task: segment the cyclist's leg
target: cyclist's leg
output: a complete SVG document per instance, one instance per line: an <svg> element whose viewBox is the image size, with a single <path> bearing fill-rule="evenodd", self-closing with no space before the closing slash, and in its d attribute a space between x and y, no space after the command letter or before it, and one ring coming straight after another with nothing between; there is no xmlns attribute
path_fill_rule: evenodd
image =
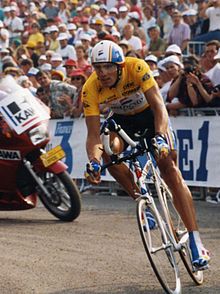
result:
<svg viewBox="0 0 220 294"><path fill-rule="evenodd" d="M158 166L160 170L162 176L172 193L174 200L174 204L180 215L185 225L189 232L189 238L191 251L192 253L193 263L195 266L202 267L206 265L210 259L208 251L204 247L201 241L198 230L198 226L196 221L196 217L195 210L191 193L184 180L179 169L176 164L176 157L177 159L176 151L172 150L170 154L166 159L162 159L158 162Z"/></svg>
<svg viewBox="0 0 220 294"><path fill-rule="evenodd" d="M140 193L139 189L134 180L133 174L132 173L126 165L122 163L122 164L113 166L108 168L109 172L115 179L133 199L137 199L137 193ZM111 148L115 154L117 154L121 153L124 149L124 143L122 139L120 137L113 133L111 133ZM105 163L108 163L110 160L110 158L104 151L102 156Z"/></svg>

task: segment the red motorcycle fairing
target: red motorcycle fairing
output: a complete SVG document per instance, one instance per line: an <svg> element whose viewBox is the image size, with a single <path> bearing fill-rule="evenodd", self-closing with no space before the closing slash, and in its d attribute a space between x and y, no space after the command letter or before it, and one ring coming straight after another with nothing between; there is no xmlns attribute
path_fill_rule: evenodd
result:
<svg viewBox="0 0 220 294"><path fill-rule="evenodd" d="M35 208L37 204L37 195L38 194L34 193L24 198L18 189L12 193L1 193L0 191L0 211L6 211L21 210L25 210Z"/></svg>

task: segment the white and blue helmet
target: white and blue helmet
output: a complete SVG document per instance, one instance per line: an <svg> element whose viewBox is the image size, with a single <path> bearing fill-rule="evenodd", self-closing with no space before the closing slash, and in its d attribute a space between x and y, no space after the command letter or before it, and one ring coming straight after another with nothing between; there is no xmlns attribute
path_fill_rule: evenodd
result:
<svg viewBox="0 0 220 294"><path fill-rule="evenodd" d="M123 65L125 61L125 58L121 47L115 43L111 41L107 40L103 40L96 44L92 50L91 56L91 60L92 64L97 63L113 63L119 65Z"/></svg>

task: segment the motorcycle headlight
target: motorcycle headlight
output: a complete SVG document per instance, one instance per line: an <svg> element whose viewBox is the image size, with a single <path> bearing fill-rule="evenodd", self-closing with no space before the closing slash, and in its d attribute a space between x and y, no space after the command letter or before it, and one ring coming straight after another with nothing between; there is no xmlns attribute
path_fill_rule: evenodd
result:
<svg viewBox="0 0 220 294"><path fill-rule="evenodd" d="M48 134L47 125L43 123L41 125L37 126L29 131L29 135L30 139L34 146L35 145L40 144L42 142L48 139L49 135Z"/></svg>

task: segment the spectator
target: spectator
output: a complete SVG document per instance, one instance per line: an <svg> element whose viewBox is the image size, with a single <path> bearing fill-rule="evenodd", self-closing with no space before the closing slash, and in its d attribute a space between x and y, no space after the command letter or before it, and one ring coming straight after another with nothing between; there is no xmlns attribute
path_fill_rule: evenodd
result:
<svg viewBox="0 0 220 294"><path fill-rule="evenodd" d="M220 63L218 62L218 58L215 56L219 56L218 54L220 46L218 41L214 40L215 41L210 41L210 42L206 44L205 52L205 56L206 58L209 62L210 66L209 70L205 72L205 74L211 81L214 86L216 86L220 84Z"/></svg>
<svg viewBox="0 0 220 294"><path fill-rule="evenodd" d="M66 69L63 65L63 60L61 55L57 53L54 53L52 57L51 56L51 61L52 69L55 71L59 71L63 73L64 77L66 77Z"/></svg>
<svg viewBox="0 0 220 294"><path fill-rule="evenodd" d="M207 6L205 6L202 12L203 13L202 16L209 19L209 29L208 33L200 35L194 38L193 41L197 41L208 42L212 40L216 40L220 41L220 0L212 0L208 2L208 9Z"/></svg>
<svg viewBox="0 0 220 294"><path fill-rule="evenodd" d="M35 43L33 41L29 41L28 43L27 41L26 47L28 51L28 54L31 60L33 61L34 67L38 67L38 62L39 56L35 51Z"/></svg>
<svg viewBox="0 0 220 294"><path fill-rule="evenodd" d="M164 3L164 9L162 9L158 18L158 23L161 28L162 28L163 34L163 39L166 41L164 42L168 42L168 38L171 30L172 30L173 26L172 18L173 12L175 9L175 3L169 1Z"/></svg>
<svg viewBox="0 0 220 294"><path fill-rule="evenodd" d="M15 6L11 6L10 9L10 18L11 18L10 22L8 26L8 28L10 32L10 44L12 44L13 40L16 39L20 39L21 34L24 30L24 28L23 24L22 19L16 16L16 8Z"/></svg>
<svg viewBox="0 0 220 294"><path fill-rule="evenodd" d="M184 70L181 70L182 65L180 64L178 65L179 59L175 56L171 56L164 60L164 65L167 69L169 73L175 71L174 64L180 66L179 67L178 71L175 76L170 87L168 94L168 102L171 102L166 104L168 110L173 114L173 110L177 114L177 110L182 108L204 106L207 98L211 92L213 88L210 81L206 76L202 74L198 67L194 64L184 63L188 66L184 66Z"/></svg>
<svg viewBox="0 0 220 294"><path fill-rule="evenodd" d="M143 16L142 27L145 33L146 40L148 47L150 42L149 32L149 28L157 26L156 25L156 19L153 15L153 10L152 6L148 5L143 8ZM160 28L159 31L160 33Z"/></svg>
<svg viewBox="0 0 220 294"><path fill-rule="evenodd" d="M81 94L82 88L84 84L87 79L87 77L82 70L78 69L75 70L71 72L73 73L70 74L71 80L71 85L73 85L77 88L77 92L76 97L77 97L73 103L73 106L70 112L70 116L75 118L81 116L83 112L83 107L81 98Z"/></svg>
<svg viewBox="0 0 220 294"><path fill-rule="evenodd" d="M162 56L167 45L165 41L160 36L160 30L159 26L155 25L154 25L150 27L149 26L148 33L150 41L149 42L148 52L154 55L158 57Z"/></svg>
<svg viewBox="0 0 220 294"><path fill-rule="evenodd" d="M26 59L22 59L19 65L22 70L25 76L26 75L27 75L29 71L34 65L32 60L28 58L24 58Z"/></svg>
<svg viewBox="0 0 220 294"><path fill-rule="evenodd" d="M176 9L182 13L185 11L189 10L189 6L187 4L185 0L178 0L178 1Z"/></svg>
<svg viewBox="0 0 220 294"><path fill-rule="evenodd" d="M134 31L134 26L131 24L129 23L125 25L123 29L123 35L125 40L127 40L132 49L136 51L141 57L142 55L142 48L143 50L141 39L138 37L133 35Z"/></svg>
<svg viewBox="0 0 220 294"><path fill-rule="evenodd" d="M182 56L182 52L179 46L175 44L171 44L173 45L168 46L166 50L165 51L165 57L171 56L172 55L176 55L179 59L181 62Z"/></svg>
<svg viewBox="0 0 220 294"><path fill-rule="evenodd" d="M125 26L128 22L129 20L128 11L128 7L124 5L125 6L121 6L119 9L119 17L117 25L120 33L122 34L123 32L123 30Z"/></svg>
<svg viewBox="0 0 220 294"><path fill-rule="evenodd" d="M149 66L152 72L153 71L157 69L157 65L158 59L155 55L149 54L151 55L147 55L144 60L145 60L145 61ZM158 74L159 76L159 73Z"/></svg>
<svg viewBox="0 0 220 294"><path fill-rule="evenodd" d="M85 47L81 44L79 44L75 46L77 61L76 59L77 63L77 68L81 69L82 70L83 70L89 66L91 65L88 63L86 51Z"/></svg>
<svg viewBox="0 0 220 294"><path fill-rule="evenodd" d="M75 36L77 28L77 27L74 23L71 23L67 24L67 29L70 36L68 40L68 44L71 45L75 45Z"/></svg>
<svg viewBox="0 0 220 294"><path fill-rule="evenodd" d="M8 48L9 46L9 32L5 27L4 29L4 24L0 19L0 47L3 48Z"/></svg>
<svg viewBox="0 0 220 294"><path fill-rule="evenodd" d="M77 93L76 87L68 84L67 83L54 80L51 80L51 76L47 72L39 71L36 75L36 79L37 81L44 90L45 95L48 97L48 106L50 107L51 111L51 117L54 118L62 118L69 114L70 111L76 98L76 91Z"/></svg>
<svg viewBox="0 0 220 294"><path fill-rule="evenodd" d="M58 12L58 16L61 20L62 23L67 24L68 22L68 20L70 16L70 12L67 7L67 3L63 0L59 0L58 5L59 10Z"/></svg>
<svg viewBox="0 0 220 294"><path fill-rule="evenodd" d="M53 70L52 68L51 74L51 78L52 80L61 81L63 82L65 79L65 77L62 71L58 70Z"/></svg>
<svg viewBox="0 0 220 294"><path fill-rule="evenodd" d="M70 74L77 68L77 64L75 60L69 59L67 61L66 59L64 66L66 69L66 75L69 79L70 78Z"/></svg>
<svg viewBox="0 0 220 294"><path fill-rule="evenodd" d="M54 5L54 0L47 0L45 5L43 9L43 13L46 15L47 19L52 19L58 16L59 9L58 7Z"/></svg>
<svg viewBox="0 0 220 294"><path fill-rule="evenodd" d="M35 50L37 54L40 54L40 49L39 51L40 47L44 44L44 37L42 33L40 31L40 27L38 23L33 23L31 26L31 30L28 40L28 42L33 42Z"/></svg>
<svg viewBox="0 0 220 294"><path fill-rule="evenodd" d="M124 40L119 41L118 45L122 48L123 52L123 53L126 57L127 52L130 51L131 47L128 42L127 40L123 39Z"/></svg>
<svg viewBox="0 0 220 294"><path fill-rule="evenodd" d="M63 60L71 59L76 60L76 53L75 49L72 45L68 45L68 35L65 33L60 33L57 39L59 40L60 46L60 47L55 51L61 55Z"/></svg>
<svg viewBox="0 0 220 294"><path fill-rule="evenodd" d="M85 55L88 60L89 62L90 60L91 52L92 48L91 44L92 40L91 36L88 34L82 34L80 38L80 40L85 50Z"/></svg>
<svg viewBox="0 0 220 294"><path fill-rule="evenodd" d="M162 96L165 103L166 103L167 99L167 95L172 81L172 78L168 73L166 69L163 65L163 60L160 60L157 65L160 77L160 82L161 82L160 86L160 90L161 96Z"/></svg>
<svg viewBox="0 0 220 294"><path fill-rule="evenodd" d="M88 18L84 17L82 17L80 21L80 25L81 25L77 30L76 32L75 43L78 41L80 41L81 35L85 34L89 34L92 38L96 36L97 34L95 30L89 27L89 22Z"/></svg>
<svg viewBox="0 0 220 294"><path fill-rule="evenodd" d="M174 44L178 45L181 49L183 51L187 48L187 44L190 39L190 35L191 33L190 28L188 24L182 22L182 17L181 13L177 10L175 10L172 15L173 27L168 37L168 44Z"/></svg>
<svg viewBox="0 0 220 294"><path fill-rule="evenodd" d="M129 23L131 23L133 25L134 29L134 36L136 36L140 38L142 42L142 44L146 44L146 36L144 31L142 27L141 26L141 22L139 18L139 14L136 12L130 12L129 14L130 20L129 18Z"/></svg>
<svg viewBox="0 0 220 294"><path fill-rule="evenodd" d="M59 46L59 41L57 40L59 32L59 30L57 26L56 25L52 25L50 28L49 26L50 40L49 50L55 51L58 50Z"/></svg>

